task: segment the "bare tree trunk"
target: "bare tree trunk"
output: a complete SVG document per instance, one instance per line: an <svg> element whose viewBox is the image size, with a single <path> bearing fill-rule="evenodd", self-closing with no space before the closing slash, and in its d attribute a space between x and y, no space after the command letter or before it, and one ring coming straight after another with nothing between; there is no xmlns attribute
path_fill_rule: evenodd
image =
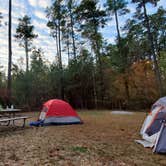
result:
<svg viewBox="0 0 166 166"><path fill-rule="evenodd" d="M59 62L59 46L58 42L59 44L58 35L58 28L56 26L56 43L57 55L56 55L58 59L58 64Z"/></svg>
<svg viewBox="0 0 166 166"><path fill-rule="evenodd" d="M126 94L127 100L127 105L129 100L130 99L129 88L128 80L128 76L124 75L124 82Z"/></svg>
<svg viewBox="0 0 166 166"><path fill-rule="evenodd" d="M100 84L100 91L101 105L103 108L104 94L104 90L105 92L104 86L103 71L103 69L101 59L101 54L100 53L98 41L96 41L96 44L97 48L96 48L98 60L99 66L99 70Z"/></svg>
<svg viewBox="0 0 166 166"><path fill-rule="evenodd" d="M93 79L92 77L93 81L93 91L94 99L94 103L96 110L98 108L97 97L96 87L95 76L95 71L93 71L92 75Z"/></svg>
<svg viewBox="0 0 166 166"><path fill-rule="evenodd" d="M118 51L120 55L121 57L122 55L122 49L121 40L121 36L119 27L118 14L116 9L114 9L115 16L116 26L117 33L118 39ZM127 104L129 102L129 98L130 98L129 94L128 79L126 75L124 75L124 83L127 100ZM116 5L116 0L113 0L114 4L115 7Z"/></svg>
<svg viewBox="0 0 166 166"><path fill-rule="evenodd" d="M25 40L25 46L26 60L26 72L30 71L29 70L29 62L28 49L28 42L26 38Z"/></svg>
<svg viewBox="0 0 166 166"><path fill-rule="evenodd" d="M115 15L116 27L118 38L118 46L120 44L120 40L121 38L120 34L119 25L118 16L116 8L114 11ZM114 6L116 6L116 2L117 1L113 0L114 4Z"/></svg>
<svg viewBox="0 0 166 166"><path fill-rule="evenodd" d="M69 65L70 57L70 53L69 42L67 42L67 49L68 59L68 63Z"/></svg>
<svg viewBox="0 0 166 166"><path fill-rule="evenodd" d="M145 18L146 26L148 33L148 37L151 47L151 52L153 57L155 69L154 68L155 72L155 73L158 85L159 95L162 96L162 92L163 90L161 77L159 68L157 60L157 52L156 54L155 49L153 41L153 37L150 30L150 25L149 20L146 9L145 2L144 0L143 1L144 16Z"/></svg>
<svg viewBox="0 0 166 166"><path fill-rule="evenodd" d="M71 11L71 8L70 11L70 17L71 25L72 37L73 49L74 59L76 59L76 52L75 41L75 37L73 36L75 36L74 32L73 23L74 25L73 18Z"/></svg>
<svg viewBox="0 0 166 166"><path fill-rule="evenodd" d="M69 32L70 32L68 27L68 31L67 34L68 32L67 37L67 49L68 59L68 63L69 65L70 57L70 45Z"/></svg>
<svg viewBox="0 0 166 166"><path fill-rule="evenodd" d="M94 51L96 55L96 61L97 59L96 63L97 62L99 66L99 75L100 79L99 77L100 81L100 92L101 104L103 108L103 106L104 94L103 96L104 92L105 89L104 88L103 74L103 70L102 63L101 59L100 46L98 39L97 38L94 42ZM97 29L95 26L95 34L97 35L98 34ZM93 17L94 22L95 22L95 18Z"/></svg>
<svg viewBox="0 0 166 166"><path fill-rule="evenodd" d="M71 0L67 3L70 3L68 5L70 6L68 6L70 18L71 32L72 41L73 47L73 51L74 59L76 59L76 53L75 40L75 35L73 25L74 27L74 22L72 12L72 8L73 0Z"/></svg>
<svg viewBox="0 0 166 166"><path fill-rule="evenodd" d="M63 77L63 70L62 63L61 48L61 33L60 22L60 18L58 21L58 36L59 50L59 60L60 74L60 93L61 99L64 99L64 92Z"/></svg>
<svg viewBox="0 0 166 166"><path fill-rule="evenodd" d="M12 33L11 35L12 31L11 33L12 27L12 23L11 25L12 19L11 13L12 11L12 0L9 0L9 17L8 32L8 75L7 90L9 103L8 103L10 106L11 102L11 94L12 96L11 87L11 80L12 82L11 78L11 74L12 58Z"/></svg>
<svg viewBox="0 0 166 166"><path fill-rule="evenodd" d="M93 90L94 102L94 106L96 110L98 108L97 95L96 83L95 76L95 72L96 74L95 70L95 66L93 66L92 76L93 86ZM92 47L91 50L91 54L93 54L92 51Z"/></svg>

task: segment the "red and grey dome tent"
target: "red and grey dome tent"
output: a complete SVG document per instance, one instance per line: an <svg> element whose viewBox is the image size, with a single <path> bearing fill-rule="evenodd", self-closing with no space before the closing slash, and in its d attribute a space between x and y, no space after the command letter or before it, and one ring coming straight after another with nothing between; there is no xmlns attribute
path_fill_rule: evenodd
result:
<svg viewBox="0 0 166 166"><path fill-rule="evenodd" d="M57 125L74 124L80 124L84 123L82 121L76 112L70 105L70 104L62 100L56 99L52 99L50 100L49 100L43 104L43 108L41 112L39 117L39 121L42 121L42 125ZM31 125L33 125L32 123Z"/></svg>

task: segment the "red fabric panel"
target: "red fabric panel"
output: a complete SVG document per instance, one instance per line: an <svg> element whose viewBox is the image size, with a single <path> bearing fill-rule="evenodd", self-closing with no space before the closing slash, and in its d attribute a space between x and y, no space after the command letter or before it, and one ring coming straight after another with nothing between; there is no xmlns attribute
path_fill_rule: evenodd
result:
<svg viewBox="0 0 166 166"><path fill-rule="evenodd" d="M55 99L51 99L53 100L50 100L45 103L44 102L44 106L48 108L48 110L46 114L46 117L55 116L78 116L74 109L66 102L61 100Z"/></svg>

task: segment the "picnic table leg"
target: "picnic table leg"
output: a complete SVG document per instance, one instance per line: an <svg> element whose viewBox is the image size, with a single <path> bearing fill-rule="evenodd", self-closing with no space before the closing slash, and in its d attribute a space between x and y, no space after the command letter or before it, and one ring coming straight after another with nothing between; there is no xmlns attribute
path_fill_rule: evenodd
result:
<svg viewBox="0 0 166 166"><path fill-rule="evenodd" d="M14 111L12 115L11 113L11 117L15 118L13 117L15 117L15 113ZM13 121L13 126L15 126L14 119Z"/></svg>
<svg viewBox="0 0 166 166"><path fill-rule="evenodd" d="M8 126L10 125L10 121L7 121L9 122L5 125Z"/></svg>
<svg viewBox="0 0 166 166"><path fill-rule="evenodd" d="M13 120L13 126L17 126L15 124L15 120Z"/></svg>
<svg viewBox="0 0 166 166"><path fill-rule="evenodd" d="M23 126L21 127L25 127L25 123L26 119L24 117L23 122Z"/></svg>
<svg viewBox="0 0 166 166"><path fill-rule="evenodd" d="M25 127L26 118L23 119L23 123L22 127ZM13 125L16 126L15 124L15 120L13 120Z"/></svg>
<svg viewBox="0 0 166 166"><path fill-rule="evenodd" d="M9 126L10 124L10 120L6 122L1 122L0 125L3 124L1 125Z"/></svg>

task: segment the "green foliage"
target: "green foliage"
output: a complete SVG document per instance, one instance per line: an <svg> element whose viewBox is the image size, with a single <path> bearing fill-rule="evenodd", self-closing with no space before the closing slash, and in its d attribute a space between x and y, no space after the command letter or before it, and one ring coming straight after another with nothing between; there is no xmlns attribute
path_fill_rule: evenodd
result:
<svg viewBox="0 0 166 166"><path fill-rule="evenodd" d="M166 50L166 44L165 40L166 36L165 32L166 26L166 12L161 6L156 13L151 15L149 18L150 24L152 26L150 26L154 41L155 45L157 51L159 52L164 49Z"/></svg>
<svg viewBox="0 0 166 166"><path fill-rule="evenodd" d="M78 107L88 107L88 102L92 102L90 101L93 97L93 73L94 69L93 64L93 59L90 55L88 51L86 49L82 49L80 53L80 57L79 55L76 60L74 60L70 61L68 68L66 69L65 76L65 85L67 85L65 89L66 89L66 94L68 94L68 98L70 98L70 101L73 102L75 101L76 103L74 104ZM88 90L88 94L87 96L87 92ZM87 74L88 72L88 76Z"/></svg>
<svg viewBox="0 0 166 166"><path fill-rule="evenodd" d="M116 12L114 11L118 11L119 15L123 15L129 12L129 10L127 8L127 4L128 4L126 0L107 0L107 5L106 3L107 9L107 10L113 14Z"/></svg>
<svg viewBox="0 0 166 166"><path fill-rule="evenodd" d="M166 93L166 88L165 84L166 78L166 42L165 38L166 12L164 8L160 7L155 14L148 15L146 11L146 3L156 4L158 1L143 1L133 0L132 2L137 3L137 12L125 23L124 27L119 28L119 17L130 11L127 8L127 1L123 0L107 0L105 8L101 10L99 1L93 0L84 0L80 1L68 0L67 1L57 0L47 9L47 13L48 21L47 26L50 28L52 37L54 37L56 50L55 55L56 59L52 64L48 65L44 58L42 50L30 47L32 41L36 36L33 32L34 28L28 15L19 20L16 37L25 48L27 54L31 48L31 61L30 68L27 73L17 65L13 63L12 74L13 101L15 105L30 108L40 107L43 102L52 98L63 98L71 103L75 108L114 108L123 109L128 108L132 109L149 107L149 105L159 97L159 93L157 89L157 84L154 72L155 60L152 54L152 48L149 36L149 31L154 45L155 54L157 54L156 59L158 65L161 72L161 76L164 87L163 92ZM107 25L108 17L112 18L112 14L115 17L118 40L114 44L110 44L103 40L101 28ZM0 100L4 105L6 93L5 91L6 79L3 70L0 73ZM72 151L84 153L88 150L83 147L74 147ZM68 55L68 65L63 65L62 60L64 55Z"/></svg>
<svg viewBox="0 0 166 166"><path fill-rule="evenodd" d="M104 27L106 21L105 16L106 18L106 14L104 10L101 10L97 8L97 2L94 0L83 0L79 6L77 8L75 12L78 13L77 18L77 20L81 23L80 26L80 27L82 31L83 36L87 37L88 38L92 41L95 41L99 39L98 29L101 27Z"/></svg>
<svg viewBox="0 0 166 166"><path fill-rule="evenodd" d="M48 94L48 78L47 74L48 72L48 68L42 58L42 53L40 49L33 49L32 54L31 68L29 72L20 71L15 69L14 73L13 82L13 92L15 97L16 103L18 103L25 106L31 106L35 107L40 105L47 96Z"/></svg>
<svg viewBox="0 0 166 166"><path fill-rule="evenodd" d="M48 88L49 86L48 95L48 99L49 97L52 98L61 98L60 83L61 75L61 71L59 67L59 65L54 62L53 65L52 63L49 69L48 76Z"/></svg>
<svg viewBox="0 0 166 166"><path fill-rule="evenodd" d="M66 21L65 20L65 11L66 13L65 7L62 0L57 0L59 1L54 1L53 5L51 7L47 9L47 13L48 21L47 25L52 31L51 33L54 38L55 36L56 42L57 56L59 68L60 70L60 80L59 85L61 97L59 98L64 99L64 81L63 74L62 57L62 40L61 42L62 32L63 34L62 30L64 26Z"/></svg>
<svg viewBox="0 0 166 166"><path fill-rule="evenodd" d="M33 31L34 31L34 27L35 26L31 25L31 18L26 15L22 18L20 18L18 19L19 23L17 28L16 29L16 33L15 38L20 42L20 46L24 47L25 48L26 60L26 70L28 73L29 67L29 57L28 52L31 50L32 40L38 36L36 35L35 35Z"/></svg>
<svg viewBox="0 0 166 166"><path fill-rule="evenodd" d="M19 23L17 28L16 29L16 36L15 34L16 39L18 39L20 41L20 45L25 47L25 40L27 40L29 42L33 40L33 39L37 37L38 36L34 34L33 31L34 31L34 27L31 23L31 18L26 15L22 18L20 18L18 19ZM30 43L29 44L30 46Z"/></svg>
<svg viewBox="0 0 166 166"><path fill-rule="evenodd" d="M159 0L132 0L133 3L138 3L138 8L141 8L144 4L145 3L150 3L156 6L157 4L157 2L161 1Z"/></svg>
<svg viewBox="0 0 166 166"><path fill-rule="evenodd" d="M104 94L103 87L104 83L103 82L103 74L101 56L101 50L103 42L103 39L101 33L99 32L99 28L105 27L104 26L106 22L106 12L98 7L97 6L97 1L93 0L83 0L77 8L76 11L78 14L76 18L80 23L80 27L82 35L82 37L83 37L89 40L91 44L91 47L95 55L96 61L97 70L99 71L99 80L100 84L99 88L96 87L95 82L95 77L94 80L94 95L95 101L97 100L96 95L97 89L101 89L99 91L99 95L97 96L101 96L101 102L103 99L103 92ZM96 106L97 108L97 104L95 104Z"/></svg>
<svg viewBox="0 0 166 166"><path fill-rule="evenodd" d="M79 6L77 8L75 12L79 14L77 14L77 19L81 24L80 23L80 28L82 32L82 36L90 40L92 44L92 48L93 48L95 53L99 52L100 51L96 49L100 49L102 40L102 37L100 33L98 32L100 27L104 27L106 20L106 14L104 10L101 10L97 8L97 2L93 0L94 1L84 0L83 0ZM97 56L99 56L98 54Z"/></svg>
<svg viewBox="0 0 166 166"><path fill-rule="evenodd" d="M166 78L166 51L162 51L163 52L160 52L159 64L162 74L163 72L164 78L165 80Z"/></svg>

